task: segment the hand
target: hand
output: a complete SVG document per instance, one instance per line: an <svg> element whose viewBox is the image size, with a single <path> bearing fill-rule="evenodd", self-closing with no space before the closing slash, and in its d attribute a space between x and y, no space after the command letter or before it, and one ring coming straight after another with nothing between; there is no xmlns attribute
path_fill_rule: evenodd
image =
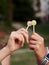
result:
<svg viewBox="0 0 49 65"><path fill-rule="evenodd" d="M44 45L44 38L37 34L38 33L33 32L30 39L30 49L34 50L35 56L41 61L42 61L46 54L46 51Z"/></svg>
<svg viewBox="0 0 49 65"><path fill-rule="evenodd" d="M20 48L21 47L23 47L25 40L28 44L28 32L24 29L23 28L17 31L13 31L10 36L8 43L8 45L7 45L10 50L10 52L12 52Z"/></svg>

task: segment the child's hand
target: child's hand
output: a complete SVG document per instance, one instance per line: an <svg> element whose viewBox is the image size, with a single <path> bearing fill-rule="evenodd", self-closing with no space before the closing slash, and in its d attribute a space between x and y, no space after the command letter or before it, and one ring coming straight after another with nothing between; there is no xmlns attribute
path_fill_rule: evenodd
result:
<svg viewBox="0 0 49 65"><path fill-rule="evenodd" d="M13 31L10 36L8 43L8 45L7 45L10 50L10 51L14 51L18 49L23 46L25 41L28 43L28 32L24 29L23 28L17 31Z"/></svg>

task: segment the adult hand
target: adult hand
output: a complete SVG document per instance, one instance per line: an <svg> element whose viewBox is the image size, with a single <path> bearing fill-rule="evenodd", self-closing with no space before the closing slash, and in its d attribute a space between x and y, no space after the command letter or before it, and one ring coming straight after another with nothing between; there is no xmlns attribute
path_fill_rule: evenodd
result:
<svg viewBox="0 0 49 65"><path fill-rule="evenodd" d="M42 37L38 34L34 32L33 32L30 39L30 49L34 50L35 55L37 58L38 59L41 61L43 60L46 54L46 50L44 44L44 38Z"/></svg>

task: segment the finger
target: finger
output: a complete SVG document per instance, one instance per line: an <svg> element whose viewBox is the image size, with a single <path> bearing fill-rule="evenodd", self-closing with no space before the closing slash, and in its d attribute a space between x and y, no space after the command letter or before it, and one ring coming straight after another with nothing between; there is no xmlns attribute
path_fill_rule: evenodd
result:
<svg viewBox="0 0 49 65"><path fill-rule="evenodd" d="M27 33L23 30L22 30L18 33L21 34L22 34L24 38L27 43L29 42L28 37L28 33Z"/></svg>
<svg viewBox="0 0 49 65"><path fill-rule="evenodd" d="M30 49L33 50L36 48L36 45L29 45Z"/></svg>
<svg viewBox="0 0 49 65"><path fill-rule="evenodd" d="M30 44L35 45L37 44L37 41L30 40Z"/></svg>
<svg viewBox="0 0 49 65"><path fill-rule="evenodd" d="M11 49L10 51L14 51L17 47L18 49L18 45L16 48L17 43L16 45L14 40L13 39L13 38L9 38L9 39L8 43L10 44L8 44ZM11 43L12 43L12 44L11 45Z"/></svg>
<svg viewBox="0 0 49 65"><path fill-rule="evenodd" d="M19 30L18 31L18 32L23 31L26 33L28 33L28 31L26 29L22 28Z"/></svg>
<svg viewBox="0 0 49 65"><path fill-rule="evenodd" d="M36 36L34 35L31 35L30 40L33 40L36 41L40 39Z"/></svg>
<svg viewBox="0 0 49 65"><path fill-rule="evenodd" d="M29 35L24 32L21 32L22 36L23 35L26 42L29 43L28 36Z"/></svg>
<svg viewBox="0 0 49 65"><path fill-rule="evenodd" d="M21 35L14 34L16 35L12 36L13 40L16 42L22 41L22 39Z"/></svg>
<svg viewBox="0 0 49 65"><path fill-rule="evenodd" d="M35 32L33 32L33 36L34 35L39 38L36 39L41 39L42 37L38 34Z"/></svg>
<svg viewBox="0 0 49 65"><path fill-rule="evenodd" d="M19 44L20 43L24 43L24 37L20 34L13 34L11 38L14 38L12 39L16 42L15 43Z"/></svg>
<svg viewBox="0 0 49 65"><path fill-rule="evenodd" d="M22 34L24 37L27 43L29 43L28 38L28 31L25 30L27 29L22 28L21 29L17 31L17 33Z"/></svg>
<svg viewBox="0 0 49 65"><path fill-rule="evenodd" d="M38 37L42 37L40 35L35 32L32 33Z"/></svg>
<svg viewBox="0 0 49 65"><path fill-rule="evenodd" d="M41 41L42 37L38 36L34 34L32 34L30 39L38 41L38 40Z"/></svg>
<svg viewBox="0 0 49 65"><path fill-rule="evenodd" d="M28 38L28 30L27 32L24 28L20 28L22 29L18 30L18 32L16 32L23 35L26 42L29 43Z"/></svg>

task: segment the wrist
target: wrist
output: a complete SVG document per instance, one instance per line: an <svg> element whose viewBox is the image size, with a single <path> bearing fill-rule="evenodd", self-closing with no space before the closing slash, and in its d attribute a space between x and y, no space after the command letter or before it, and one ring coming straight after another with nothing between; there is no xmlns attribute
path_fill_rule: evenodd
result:
<svg viewBox="0 0 49 65"><path fill-rule="evenodd" d="M44 53L36 54L35 55L37 59L40 63L42 62L46 55L47 53L45 48L43 52Z"/></svg>
<svg viewBox="0 0 49 65"><path fill-rule="evenodd" d="M47 49L45 47L45 51L42 57L41 61L43 61L43 60L47 54Z"/></svg>
<svg viewBox="0 0 49 65"><path fill-rule="evenodd" d="M45 47L45 49L43 55L41 59L41 63L47 54L47 51Z"/></svg>
<svg viewBox="0 0 49 65"><path fill-rule="evenodd" d="M11 54L10 50L9 50L8 46L5 46L4 48L0 50L0 61L1 61L9 55Z"/></svg>
<svg viewBox="0 0 49 65"><path fill-rule="evenodd" d="M42 62L40 63L43 65L48 65L49 63L49 53L47 54L46 55Z"/></svg>
<svg viewBox="0 0 49 65"><path fill-rule="evenodd" d="M11 52L7 44L6 48L6 52L7 50L8 54L11 54Z"/></svg>
<svg viewBox="0 0 49 65"><path fill-rule="evenodd" d="M49 50L47 46L46 48L46 54L44 58L41 63L43 65L49 65Z"/></svg>

